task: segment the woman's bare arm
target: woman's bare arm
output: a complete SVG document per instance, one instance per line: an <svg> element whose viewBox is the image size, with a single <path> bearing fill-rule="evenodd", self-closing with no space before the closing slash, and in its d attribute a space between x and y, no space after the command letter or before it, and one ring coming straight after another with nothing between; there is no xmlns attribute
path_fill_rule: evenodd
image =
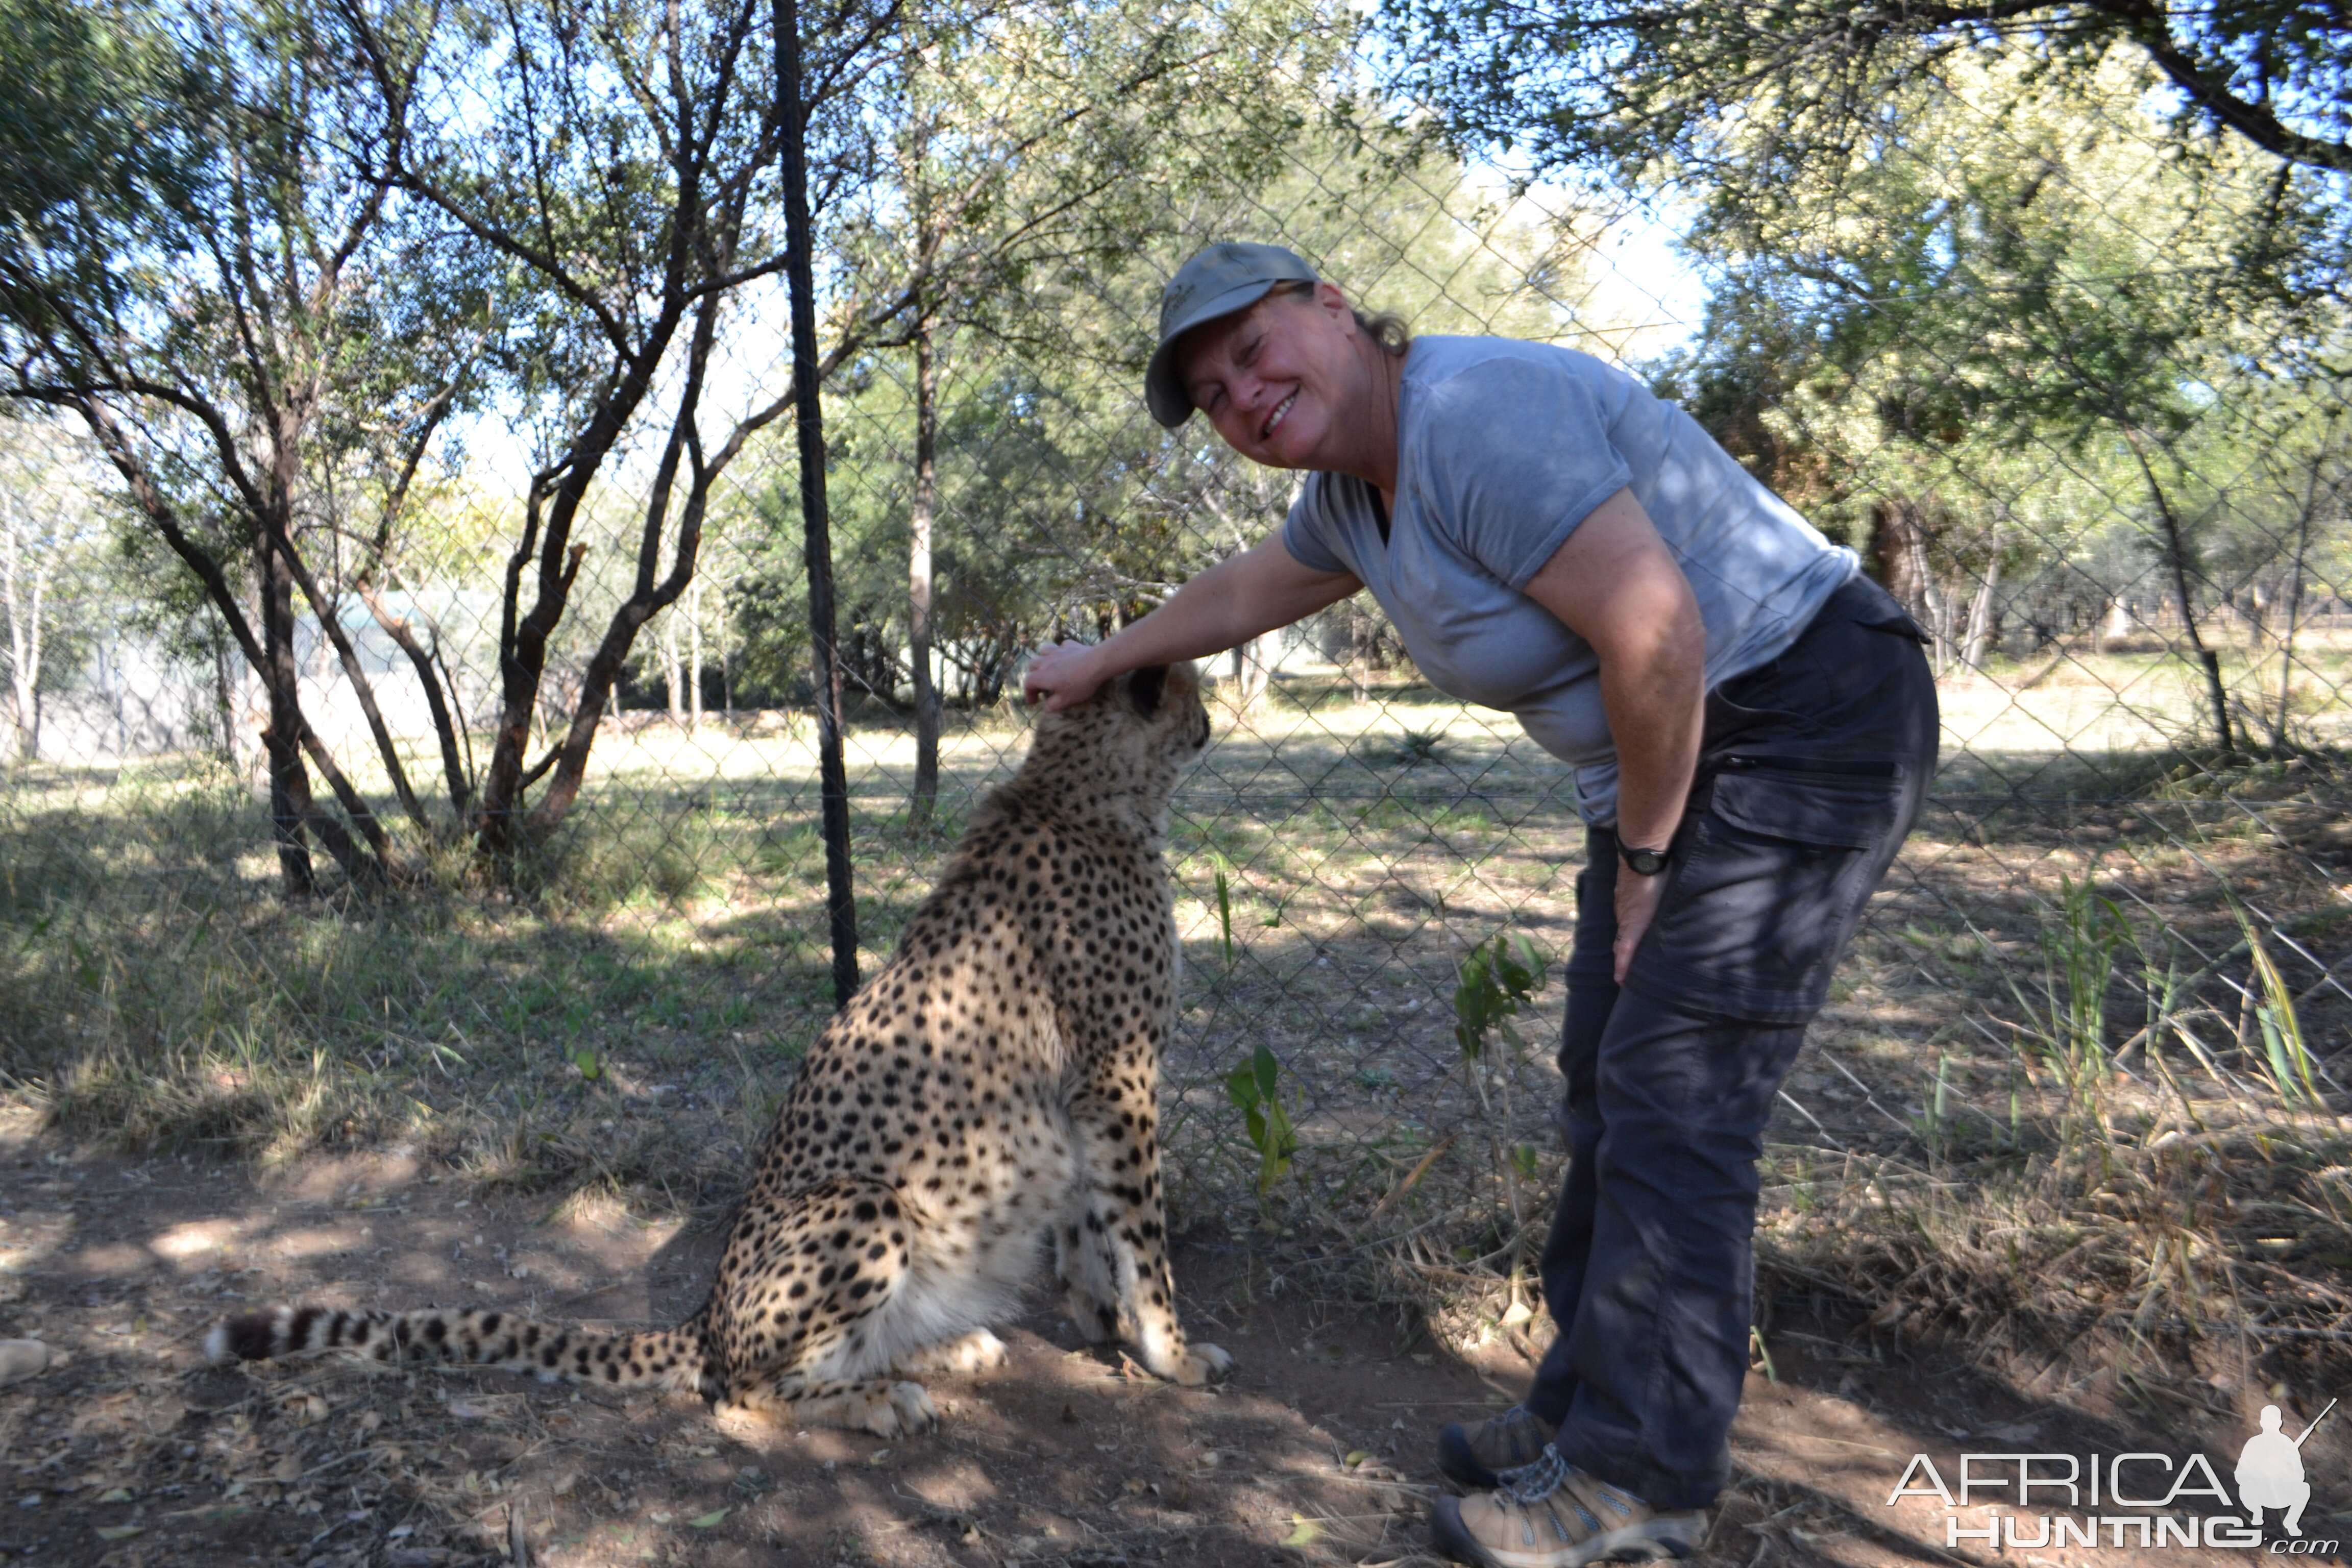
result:
<svg viewBox="0 0 2352 1568"><path fill-rule="evenodd" d="M1659 848L1667 846L1681 821L1696 766L1704 719L1706 630L1694 595L1678 564L1630 489L1619 491L1596 508L1528 584L1525 592L1591 645L1599 659L1601 693L1619 762L1617 835L1629 847ZM1617 881L1619 926L1615 969L1620 982L1654 910L1666 878L1639 876L1622 870Z"/></svg>
<svg viewBox="0 0 2352 1568"><path fill-rule="evenodd" d="M1023 679L1024 698L1034 702L1043 695L1047 711L1055 711L1088 700L1104 682L1129 670L1220 653L1271 630L1292 624L1357 592L1362 584L1353 574L1321 573L1299 563L1276 534L1189 579L1165 604L1101 644L1059 643L1038 652Z"/></svg>

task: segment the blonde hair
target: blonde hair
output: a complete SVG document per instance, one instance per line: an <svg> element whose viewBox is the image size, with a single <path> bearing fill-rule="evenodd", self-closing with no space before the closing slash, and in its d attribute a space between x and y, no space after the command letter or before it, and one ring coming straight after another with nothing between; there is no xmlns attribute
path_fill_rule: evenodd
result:
<svg viewBox="0 0 2352 1568"><path fill-rule="evenodd" d="M1402 315L1391 311L1369 312L1360 308L1351 307L1351 313L1360 330L1384 353L1392 357L1403 357L1409 350L1412 335L1409 325ZM1315 280L1295 279L1276 283L1266 297L1304 298L1311 296L1318 285Z"/></svg>

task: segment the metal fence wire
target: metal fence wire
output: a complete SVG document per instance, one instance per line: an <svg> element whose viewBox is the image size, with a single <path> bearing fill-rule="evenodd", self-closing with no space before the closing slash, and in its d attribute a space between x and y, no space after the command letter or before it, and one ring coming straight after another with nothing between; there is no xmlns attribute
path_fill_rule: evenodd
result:
<svg viewBox="0 0 2352 1568"><path fill-rule="evenodd" d="M1493 332L1570 345L1623 365L1684 405L1901 598L1931 634L1946 731L1931 802L1840 975L1770 1129L1761 1220L1769 1300L1907 1301L2024 1351L2104 1329L2188 1358L2225 1318L2271 1361L2324 1351L2352 1262L2340 1079L2346 1074L2352 449L2337 316L2256 296L2240 240L2275 171L2225 140L2189 156L2145 79L2118 59L2063 91L2001 57L1946 59L1915 84L1921 132L1840 170L1779 233L1703 245L1685 198L1532 179L1429 137L1361 90L1381 62L1346 29L1307 16L1184 11L1185 65L1137 17L1108 7L919 36L816 113L820 331L861 967L878 967L977 797L1019 761L1025 650L1125 625L1192 574L1279 528L1295 480L1149 419L1138 390L1161 281L1203 242L1280 242L1418 333ZM0 485L15 736L6 786L5 1081L76 1127L264 1147L413 1137L499 1181L634 1183L722 1194L830 1005L804 555L782 285L766 276L656 343L646 294L607 327L524 322L551 298L443 277L400 331L411 382L322 416L285 500L284 582L187 409L150 395L19 398ZM1187 965L1163 1091L1172 1206L1196 1241L1247 1248L1276 1277L1343 1267L1427 1307L1463 1339L1540 1332L1528 1278L1559 1168L1550 1061L1582 839L1567 772L1500 715L1434 691L1367 600L1211 660L1216 743L1180 791L1170 867ZM164 491L256 628L279 616L321 820L404 871L395 887L352 886L317 837L316 896L292 899L269 816L271 692L137 485ZM449 145L514 86L510 61L467 83L455 44L421 71L418 144ZM492 220L418 180L362 243L376 263ZM513 618L530 618L558 511L578 503L536 697L513 708ZM518 757L520 847L490 865L473 823L502 745ZM644 355L642 398L621 409L601 331ZM496 132L466 165L484 180L541 156ZM577 437L597 408L619 408L611 453L583 468ZM659 115L605 106L616 164ZM856 75L852 17L811 67ZM766 236L773 190L749 179L744 224ZM248 453L248 395L212 382Z"/></svg>

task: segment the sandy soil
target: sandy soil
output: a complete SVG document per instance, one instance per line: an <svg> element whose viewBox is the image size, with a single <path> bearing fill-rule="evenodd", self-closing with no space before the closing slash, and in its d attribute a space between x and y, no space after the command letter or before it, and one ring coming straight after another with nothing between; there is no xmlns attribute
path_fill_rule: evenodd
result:
<svg viewBox="0 0 2352 1568"><path fill-rule="evenodd" d="M718 1238L619 1209L469 1190L404 1153L306 1161L277 1173L80 1151L0 1121L0 1335L40 1340L59 1360L0 1394L0 1450L11 1473L0 1509L0 1556L47 1564L439 1568L525 1559L552 1568L641 1564L1249 1564L1422 1562L1437 1428L1502 1407L1522 1388L1528 1363L1506 1342L1468 1361L1446 1353L1394 1310L1310 1300L1263 1256L1197 1237L1177 1254L1188 1325L1236 1354L1237 1375L1218 1390L1174 1389L1090 1349L1042 1308L1011 1326L1012 1363L984 1376L928 1380L947 1417L939 1434L889 1444L859 1433L719 1426L698 1403L544 1387L500 1373L383 1371L344 1361L214 1369L197 1346L222 1311L282 1299L358 1306L483 1303L559 1321L674 1321L698 1304ZM2086 1454L2203 1447L2226 1479L2246 1422L2232 1406L2213 1410L2210 1431L2148 1434L2068 1405L2031 1405L1895 1332L1781 1330L1772 1380L1753 1376L1734 1446L1741 1479L1718 1512L1702 1563L1731 1568L1773 1564L2247 1563L2246 1551L2141 1550L2128 1527L2113 1547L1991 1552L1947 1528L1983 1529L1989 1509L1946 1510L1932 1495L1885 1501L1914 1453L1956 1479L1960 1452ZM2314 1544L2343 1531L2340 1448L2327 1447L2305 1531Z"/></svg>

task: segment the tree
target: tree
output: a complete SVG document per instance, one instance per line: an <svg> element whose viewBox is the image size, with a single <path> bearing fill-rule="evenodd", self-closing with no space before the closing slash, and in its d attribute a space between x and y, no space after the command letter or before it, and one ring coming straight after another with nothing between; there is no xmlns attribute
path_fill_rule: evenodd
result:
<svg viewBox="0 0 2352 1568"><path fill-rule="evenodd" d="M2177 126L2222 129L2294 167L2352 174L2346 105L2352 100L2352 33L2330 0L2158 5L2148 0L1996 0L1974 5L1914 4L1902 0L1794 0L1778 5L1659 2L1632 6L1580 0L1389 0L1385 16L1398 35L1404 85L1416 100L1439 105L1461 134L1521 143L1544 165L1610 168L1630 182L1662 174L1715 192L1784 185L1817 158L1839 160L1885 128L1888 108L1918 75L1998 52L2032 58L2036 82L2087 79L2120 48L2138 54L2174 90Z"/></svg>
<svg viewBox="0 0 2352 1568"><path fill-rule="evenodd" d="M227 0L160 15L141 7L4 0L0 47L28 110L0 125L0 352L10 375L0 395L78 415L121 479L141 523L184 564L267 691L270 811L285 890L299 896L314 885L307 843L320 842L354 881L381 882L396 870L391 835L318 735L301 707L294 649L299 595L335 647L366 718L394 795L420 831L431 830L338 612L339 584L313 570L307 544L342 531L336 496L380 497L385 528L396 526L408 477L467 383L467 330L488 301L467 279L463 249L415 226L373 164L404 140L414 49L386 55L381 93L348 68L356 43L337 12L300 0ZM340 819L313 801L306 763L327 779L343 813ZM429 27L430 13L402 11L404 38Z"/></svg>
<svg viewBox="0 0 2352 1568"><path fill-rule="evenodd" d="M757 436L793 405L789 389L730 416L708 408L724 330L776 303L783 255L775 213L782 127L767 3L745 0L688 11L646 0L607 5L555 0L505 8L436 35L415 84L404 80L401 17L348 0L361 54L383 97L413 107L413 132L383 149L383 176L527 282L530 314L511 325L497 353L504 388L541 436L501 591L499 712L475 822L482 847L501 858L554 831L577 801L598 723L645 623L677 602L693 578L714 486ZM587 544L576 535L593 487L642 429L659 454L645 481L631 576L586 661L561 737L536 763L526 755L557 630L572 607ZM856 187L868 159L858 89L885 57L898 15L888 0L844 0L807 19L808 102L818 194ZM825 356L829 368L858 340L855 323Z"/></svg>
<svg viewBox="0 0 2352 1568"><path fill-rule="evenodd" d="M933 678L940 384L958 342L982 357L1013 345L1034 360L1083 353L1046 301L1066 279L1116 277L1171 225L1170 193L1250 179L1265 170L1298 124L1333 44L1307 7L1287 0L1275 5L1117 4L1000 13L973 24L950 11L915 9L884 100L896 111L874 195L836 229L840 253L878 283L908 283L882 343L908 352L913 437L906 497L908 656L918 746L909 814L928 817L937 793L940 706ZM1200 114L1202 101L1244 104L1243 113Z"/></svg>
<svg viewBox="0 0 2352 1568"><path fill-rule="evenodd" d="M1860 511L1888 584L1911 595L1944 647L1987 638L2001 576L2028 543L2056 562L2118 521L2137 530L2179 616L2179 638L2201 681L2213 742L2227 752L2236 744L2220 657L2200 624L2204 609L2231 590L2210 574L2201 547L2217 433L2245 410L2269 405L2265 385L2307 374L2318 346L2341 336L2332 305L2295 289L2277 254L2249 254L2247 233L2310 228L2317 215L2282 202L2263 153L2233 142L2156 158L2164 132L2147 113L2147 70L2119 53L2090 79L2048 88L2030 62L1963 57L1906 82L1867 143L1790 174L1770 203L1738 201L1709 209L1690 242L1727 271L1700 347L1663 368L1663 381L1732 437L1734 447L1812 486L1810 510L1830 524ZM1965 635L1960 604L1942 585L1956 579L1969 585Z"/></svg>
<svg viewBox="0 0 2352 1568"><path fill-rule="evenodd" d="M0 614L5 614L16 756L21 761L36 760L40 751L41 692L55 679L52 657L59 633L58 589L70 602L87 589L101 532L92 499L89 452L63 431L43 421L15 421L3 427L5 445L0 445Z"/></svg>

